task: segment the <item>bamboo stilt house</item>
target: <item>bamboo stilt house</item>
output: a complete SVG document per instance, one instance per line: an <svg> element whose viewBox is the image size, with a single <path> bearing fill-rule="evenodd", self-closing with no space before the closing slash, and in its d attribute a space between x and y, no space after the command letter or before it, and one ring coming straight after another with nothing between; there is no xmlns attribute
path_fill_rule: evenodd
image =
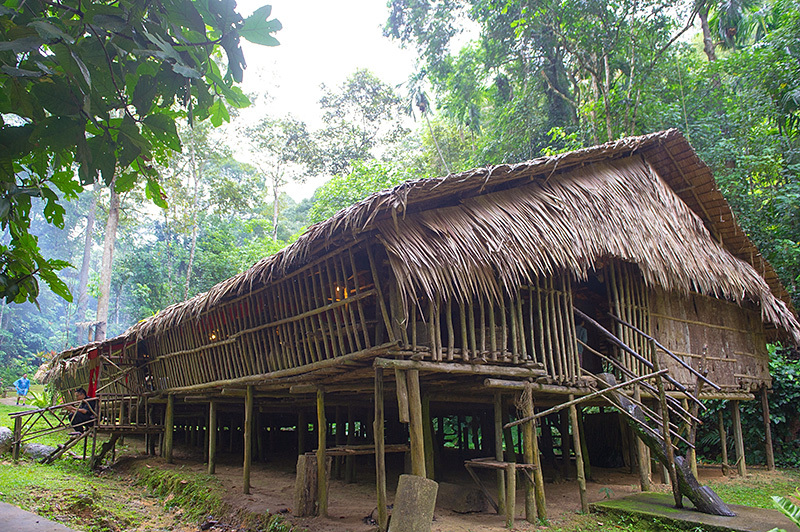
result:
<svg viewBox="0 0 800 532"><path fill-rule="evenodd" d="M490 413L498 391L492 381L531 383L536 408L567 402L567 396L589 394L596 385L590 375L610 368L634 377L648 374L652 357L672 375L667 389L696 388L698 370L719 386L703 397L740 400L770 386L766 341L778 339L800 344L800 328L788 295L774 272L736 222L711 173L678 131L670 130L522 163L482 168L437 179L411 181L373 195L309 229L296 243L204 293L143 320L115 339L66 351L55 358L48 377L62 390L89 382L89 353L101 354L100 393L213 401L236 395L231 390L249 390L262 413L292 414L314 405L313 392L323 389L328 399L345 406L372 401L376 367L388 369L387 384L403 396L407 383L401 372L419 371L419 391L435 415L457 401L486 404ZM621 348L577 318L575 308L621 340L630 350ZM403 400L391 410L403 421Z"/></svg>

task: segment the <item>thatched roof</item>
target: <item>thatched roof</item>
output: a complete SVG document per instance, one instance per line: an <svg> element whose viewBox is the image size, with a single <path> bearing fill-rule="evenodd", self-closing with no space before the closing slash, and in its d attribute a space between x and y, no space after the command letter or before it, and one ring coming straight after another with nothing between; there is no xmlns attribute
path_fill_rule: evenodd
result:
<svg viewBox="0 0 800 532"><path fill-rule="evenodd" d="M457 297L511 290L533 275L564 268L582 276L600 257L615 257L638 264L647 283L678 291L694 290L739 302L749 298L760 305L764 320L779 327L800 344L800 326L792 312L789 297L773 270L738 226L729 207L714 183L712 174L676 129L644 136L632 137L556 156L544 157L523 163L482 168L437 179L416 180L376 193L307 230L294 244L202 294L168 308L128 329L124 336L146 337L200 316L206 309L282 277L334 246L366 234L374 234L386 245L392 267L407 295L414 292Z"/></svg>

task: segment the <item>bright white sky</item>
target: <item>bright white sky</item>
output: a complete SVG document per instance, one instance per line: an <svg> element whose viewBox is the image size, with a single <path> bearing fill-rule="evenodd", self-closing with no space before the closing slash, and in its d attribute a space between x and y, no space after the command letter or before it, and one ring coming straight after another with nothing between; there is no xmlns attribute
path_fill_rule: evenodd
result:
<svg viewBox="0 0 800 532"><path fill-rule="evenodd" d="M241 0L238 4L239 13L246 17L263 4L272 4L272 17L281 21L283 29L275 34L281 44L277 47L265 47L251 44L241 39L247 65L242 86L245 93L268 93L270 101L261 100L243 113L244 120L268 115L280 117L290 113L315 128L321 126L321 114L317 103L321 95L320 86L324 82L329 88L335 88L357 69L366 67L385 83L395 86L407 80L415 65L414 51L400 49L397 43L382 36L382 27L388 17L388 9L384 0ZM286 192L296 200L310 197L324 179L318 181L287 185Z"/></svg>

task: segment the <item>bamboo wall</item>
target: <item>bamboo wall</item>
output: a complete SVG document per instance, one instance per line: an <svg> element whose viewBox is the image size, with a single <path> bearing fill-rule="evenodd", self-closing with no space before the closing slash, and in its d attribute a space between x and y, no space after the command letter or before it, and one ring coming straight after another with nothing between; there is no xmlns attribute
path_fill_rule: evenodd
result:
<svg viewBox="0 0 800 532"><path fill-rule="evenodd" d="M368 349L383 341L380 336L386 327L378 327L380 286L375 283L373 275L376 269L372 252L363 246L353 245L328 254L274 283L262 286L245 295L215 306L201 315L198 320L186 320L178 327L168 328L159 334L148 337L143 343L142 355L149 358L150 387L154 390L163 390L268 373L301 366Z"/></svg>
<svg viewBox="0 0 800 532"><path fill-rule="evenodd" d="M459 361L477 363L535 364L546 370L551 381L557 383L576 383L579 379L579 365L572 302L571 279L568 274L558 274L527 286L523 286L511 297L503 291L500 302L489 297L474 298L466 302L419 299L410 303L407 309L402 307L394 294L391 305L393 323L404 348L432 361Z"/></svg>
<svg viewBox="0 0 800 532"><path fill-rule="evenodd" d="M646 334L650 335L651 331L649 294L642 280L638 267L632 264L612 261L604 268L606 286L611 313L615 316ZM651 350L646 337L621 323L615 321L612 333L639 354L646 359L652 360ZM650 370L641 362L628 352L615 348L615 355L618 361L637 376L648 374Z"/></svg>
<svg viewBox="0 0 800 532"><path fill-rule="evenodd" d="M658 341L696 369L704 368L709 371L708 378L721 386L723 390L754 389L764 384L770 385L769 364L764 327L758 311L743 308L732 303L696 293L686 296L666 292L661 289L650 289L651 326L653 335ZM664 362L675 379L684 384L694 385L695 379L684 368L662 356Z"/></svg>

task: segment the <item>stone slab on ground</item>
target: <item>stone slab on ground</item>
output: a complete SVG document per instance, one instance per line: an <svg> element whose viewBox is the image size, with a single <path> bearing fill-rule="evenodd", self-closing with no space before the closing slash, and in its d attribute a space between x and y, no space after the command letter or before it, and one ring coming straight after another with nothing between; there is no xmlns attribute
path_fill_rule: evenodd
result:
<svg viewBox="0 0 800 532"><path fill-rule="evenodd" d="M78 532L70 528L19 508L11 504L0 502L0 530L4 531L25 532Z"/></svg>
<svg viewBox="0 0 800 532"><path fill-rule="evenodd" d="M762 532L767 532L774 528L784 529L788 532L800 532L800 528L793 524L787 517L777 510L757 508L739 505L728 505L737 515L733 517L728 517L704 514L695 510L691 502L684 498L684 509L675 509L672 494L656 493L640 493L624 498L600 501L590 505L590 510L603 513L631 514L641 517L662 519L690 529L698 527L705 531Z"/></svg>

